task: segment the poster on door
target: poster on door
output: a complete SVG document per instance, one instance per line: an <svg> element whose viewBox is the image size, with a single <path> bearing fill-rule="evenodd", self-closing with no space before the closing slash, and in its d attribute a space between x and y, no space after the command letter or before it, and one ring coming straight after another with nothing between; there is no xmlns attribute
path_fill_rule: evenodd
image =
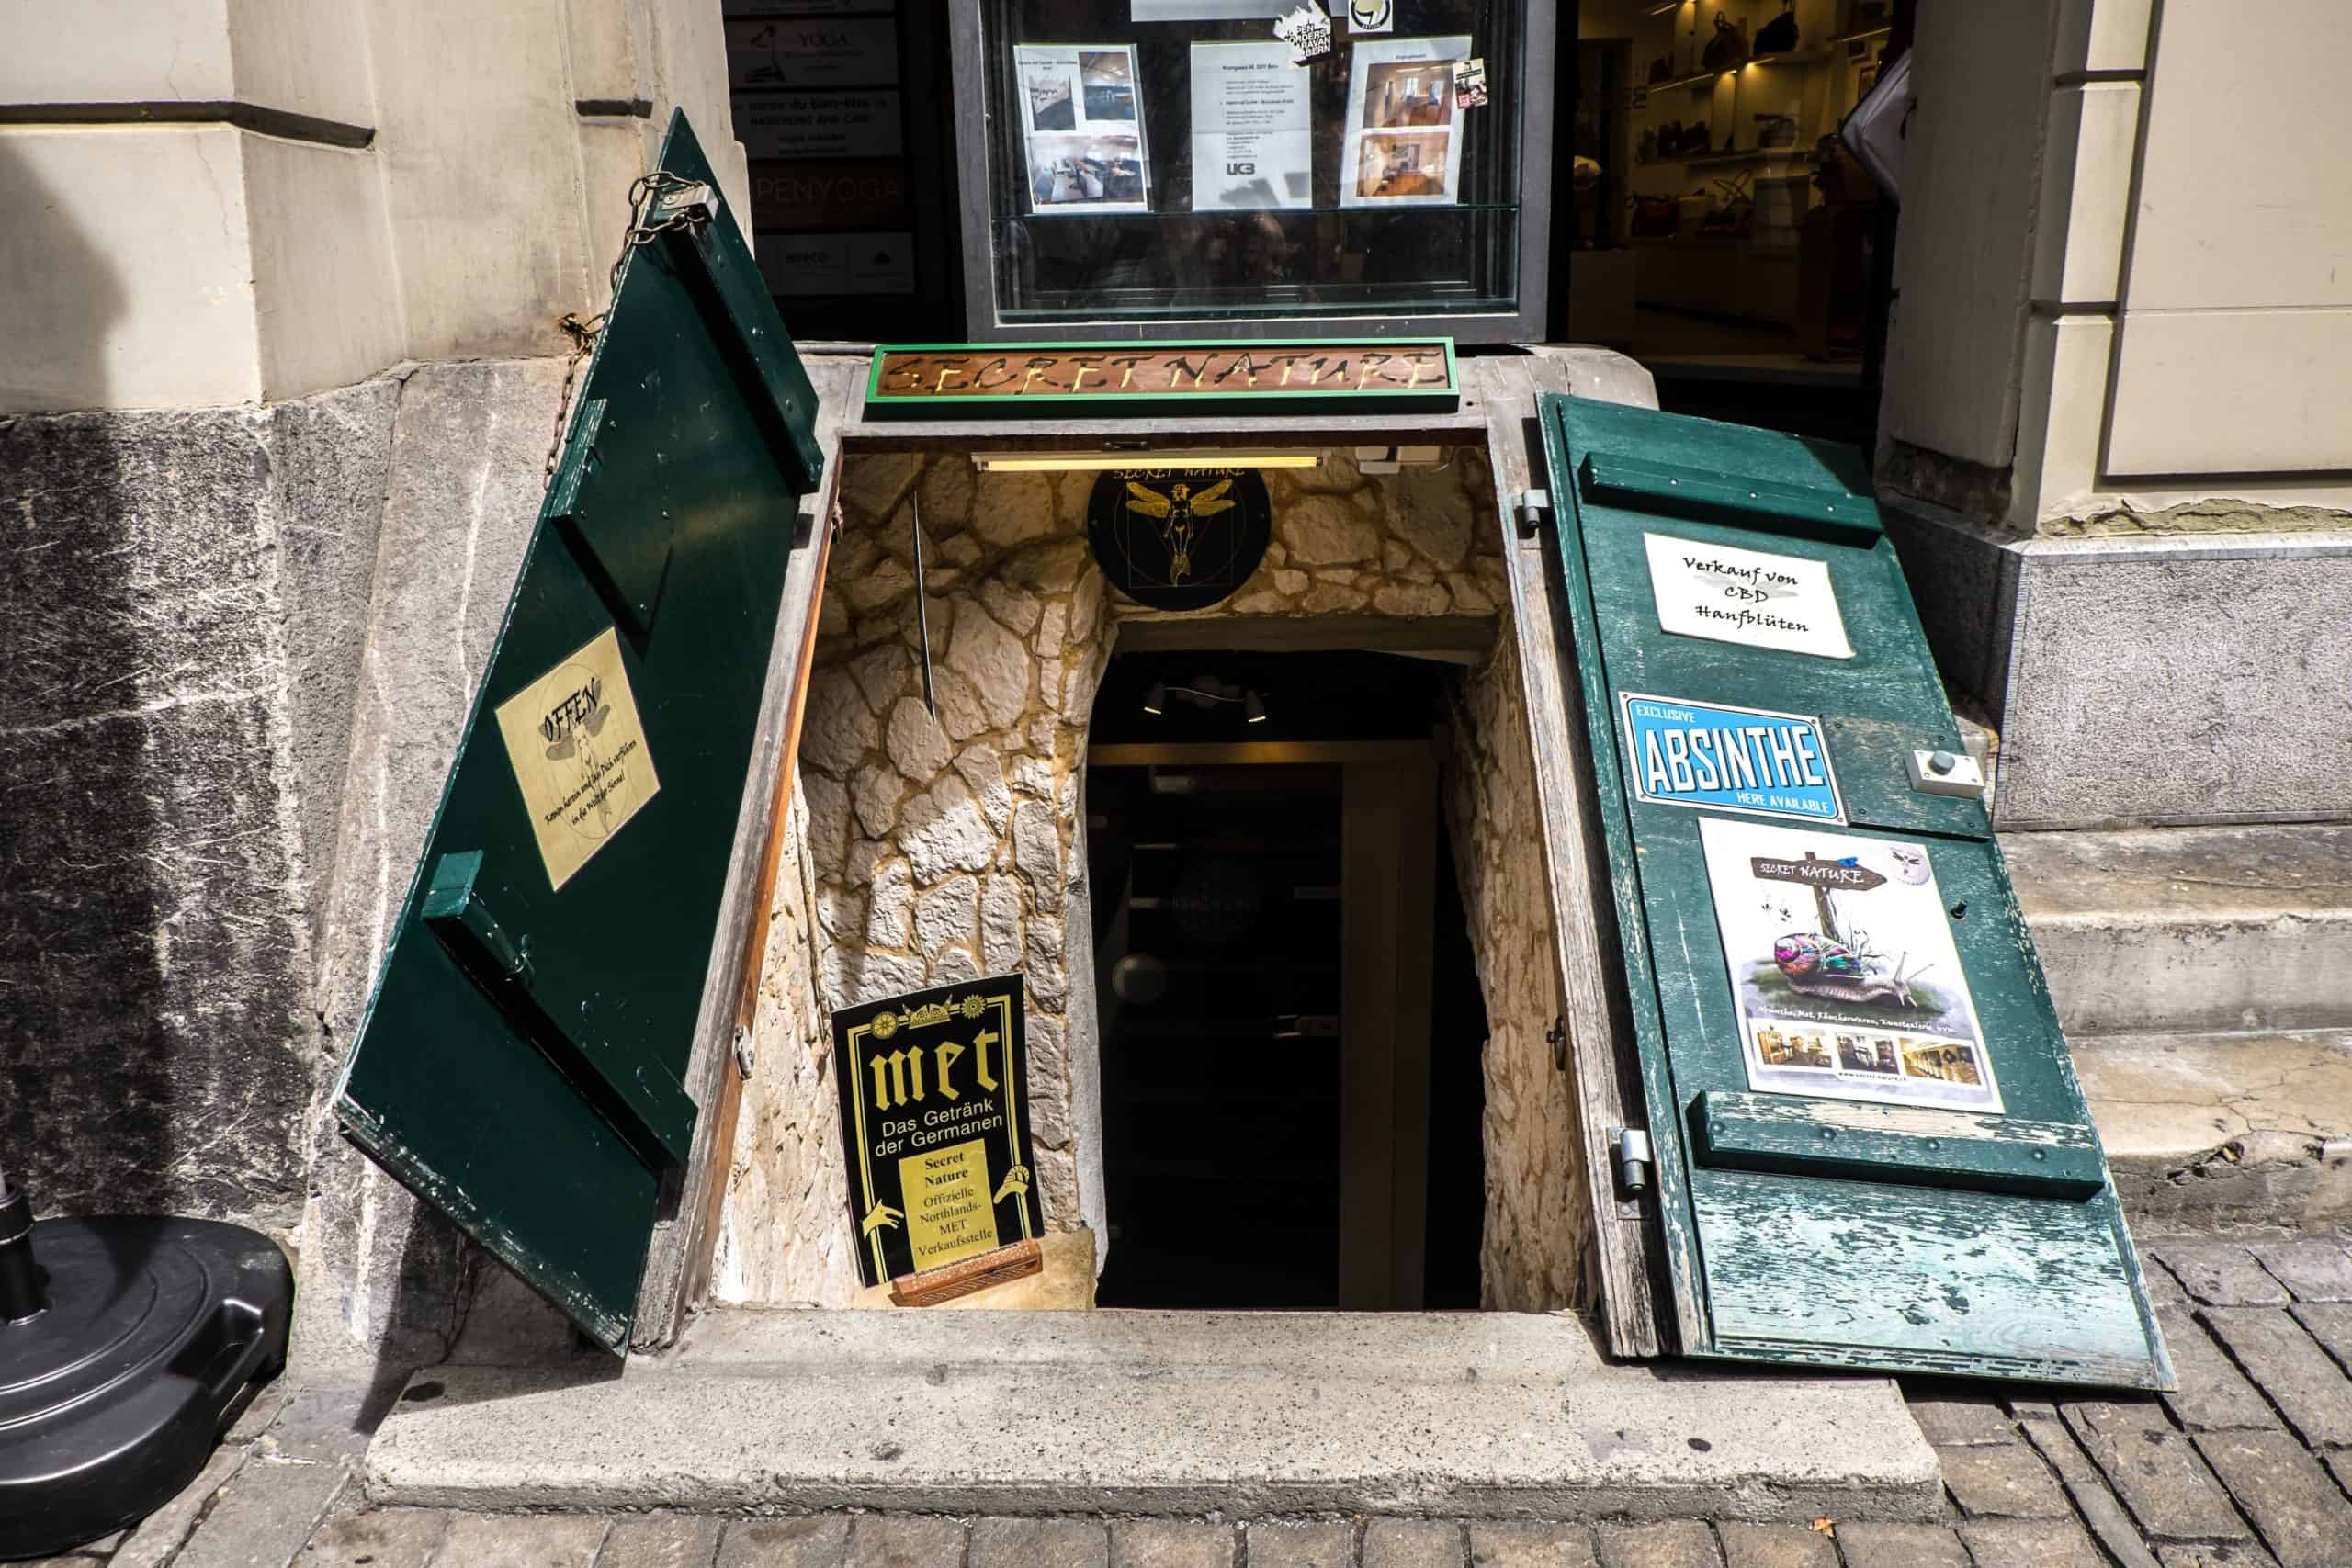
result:
<svg viewBox="0 0 2352 1568"><path fill-rule="evenodd" d="M1755 1090L2002 1113L2003 1101L1926 845L1708 817L1699 826L1737 1018L1748 1086Z"/></svg>
<svg viewBox="0 0 2352 1568"><path fill-rule="evenodd" d="M1191 44L1193 211L1213 211L1307 208L1313 204L1311 73L1292 64L1288 45L1280 41L1204 42Z"/></svg>
<svg viewBox="0 0 2352 1568"><path fill-rule="evenodd" d="M1462 157L1460 111L1454 90L1453 62L1470 58L1473 39L1466 36L1395 39L1362 38L1352 47L1340 190L1342 208L1457 205Z"/></svg>
<svg viewBox="0 0 2352 1568"><path fill-rule="evenodd" d="M1023 45L1014 47L1014 94L1023 130L1026 175L1034 214L1136 212L1149 211L1148 163L1134 45Z"/></svg>
<svg viewBox="0 0 2352 1568"><path fill-rule="evenodd" d="M1023 976L1016 973L861 1003L832 1013L838 1088L861 1280L870 1286L953 1264L1040 1236L1044 1226L1032 1159L1026 1075Z"/></svg>

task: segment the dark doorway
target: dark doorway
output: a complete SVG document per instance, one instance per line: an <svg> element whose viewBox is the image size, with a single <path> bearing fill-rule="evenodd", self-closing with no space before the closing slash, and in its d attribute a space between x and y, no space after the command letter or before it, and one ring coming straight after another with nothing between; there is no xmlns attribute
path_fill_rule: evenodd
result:
<svg viewBox="0 0 2352 1568"><path fill-rule="evenodd" d="M1449 665L1382 654L1123 655L1105 674L1093 728L1087 804L1101 1027L1108 1248L1097 1300L1102 1306L1285 1309L1476 1308L1484 1192L1482 1152L1484 1010L1437 807L1435 726Z"/></svg>

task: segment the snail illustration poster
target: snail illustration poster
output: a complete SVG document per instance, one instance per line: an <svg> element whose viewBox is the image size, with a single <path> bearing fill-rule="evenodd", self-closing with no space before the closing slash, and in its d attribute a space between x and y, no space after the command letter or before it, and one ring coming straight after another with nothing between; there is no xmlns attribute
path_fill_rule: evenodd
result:
<svg viewBox="0 0 2352 1568"><path fill-rule="evenodd" d="M1738 1018L1748 1083L1752 1089L2001 1113L2004 1105L1927 849L1923 844L1707 818L1700 826L1718 924Z"/></svg>

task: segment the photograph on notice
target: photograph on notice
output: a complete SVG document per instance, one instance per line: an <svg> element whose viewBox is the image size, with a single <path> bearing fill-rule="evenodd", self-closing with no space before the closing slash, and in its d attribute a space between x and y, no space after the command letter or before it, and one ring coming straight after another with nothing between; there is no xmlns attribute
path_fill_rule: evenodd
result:
<svg viewBox="0 0 2352 1568"><path fill-rule="evenodd" d="M1750 1089L2000 1112L2004 1107L1931 861L1925 845L1744 820L1705 818L1700 827L1720 940L1744 1045Z"/></svg>
<svg viewBox="0 0 2352 1568"><path fill-rule="evenodd" d="M1069 131L1076 127L1076 111L1071 81L1066 72L1058 67L1033 67L1026 74L1024 83L1029 107L1029 128L1035 131Z"/></svg>
<svg viewBox="0 0 2352 1568"><path fill-rule="evenodd" d="M1088 206L1096 209L1144 210L1148 193L1139 141L1134 136L1040 135L1030 139L1028 168L1032 195L1038 209Z"/></svg>
<svg viewBox="0 0 2352 1568"><path fill-rule="evenodd" d="M1470 37L1386 38L1357 34L1351 39L1350 80L1340 203L1340 207L1452 205L1458 202L1463 144L1461 112L1453 75L1455 63L1468 59L1473 46Z"/></svg>
<svg viewBox="0 0 2352 1568"><path fill-rule="evenodd" d="M1079 54L1085 116L1090 122L1133 122L1136 117L1132 58L1124 51L1083 51Z"/></svg>
<svg viewBox="0 0 2352 1568"><path fill-rule="evenodd" d="M1362 138L1356 195L1366 199L1389 199L1412 197L1446 197L1448 134L1392 136L1372 135Z"/></svg>
<svg viewBox="0 0 2352 1568"><path fill-rule="evenodd" d="M1451 125L1453 113L1453 64L1442 62L1395 62L1372 66L1368 72L1362 128L1368 130L1417 128L1442 129Z"/></svg>

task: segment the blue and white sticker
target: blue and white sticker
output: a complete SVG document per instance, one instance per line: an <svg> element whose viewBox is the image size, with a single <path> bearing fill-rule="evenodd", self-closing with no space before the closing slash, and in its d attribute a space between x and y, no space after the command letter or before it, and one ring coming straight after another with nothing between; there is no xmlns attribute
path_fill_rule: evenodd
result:
<svg viewBox="0 0 2352 1568"><path fill-rule="evenodd" d="M1815 716L1704 704L1627 692L1619 695L1628 747L1627 766L1637 799L1653 803L1820 823L1843 824L1847 820L1820 723Z"/></svg>

